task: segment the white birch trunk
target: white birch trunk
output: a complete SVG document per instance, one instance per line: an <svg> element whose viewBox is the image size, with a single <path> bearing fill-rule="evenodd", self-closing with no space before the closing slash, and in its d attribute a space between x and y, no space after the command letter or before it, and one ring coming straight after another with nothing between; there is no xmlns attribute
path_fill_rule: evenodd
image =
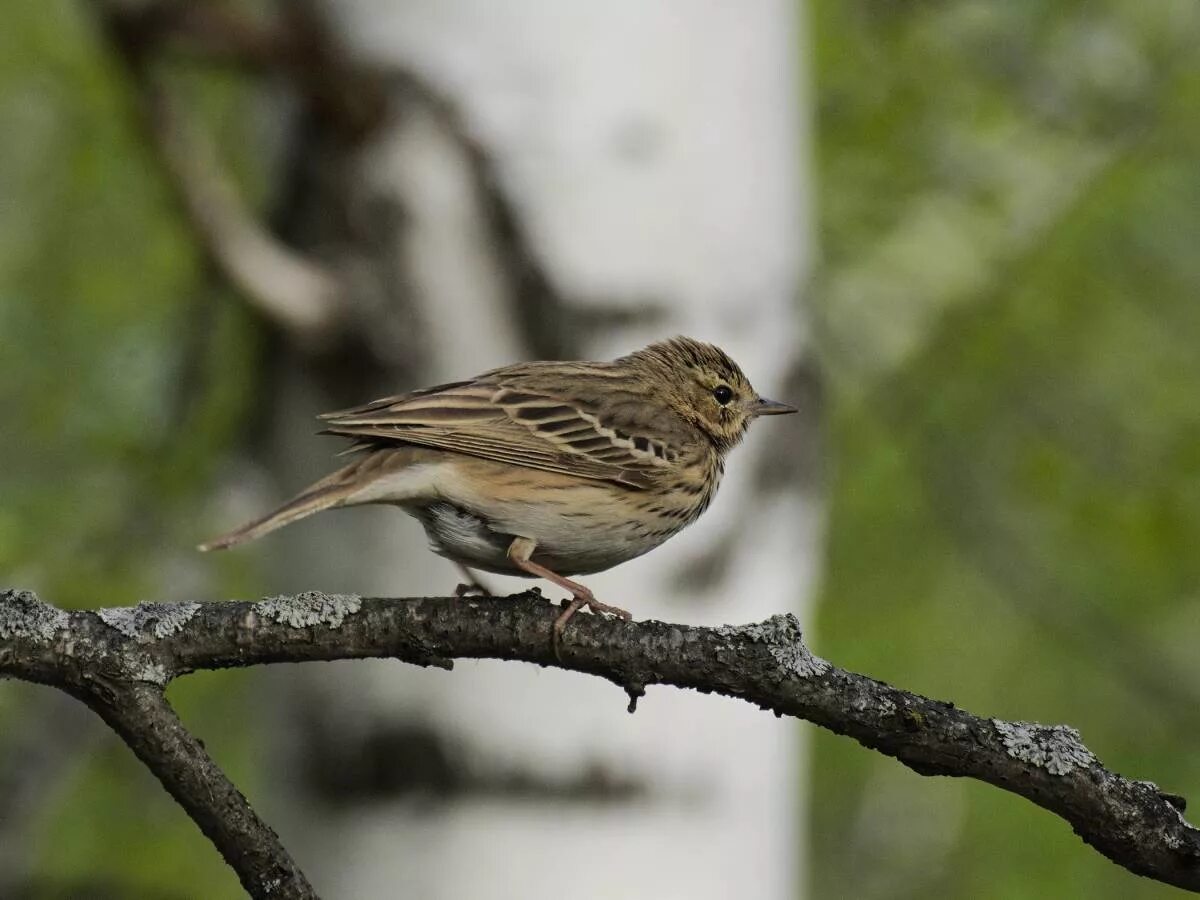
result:
<svg viewBox="0 0 1200 900"><path fill-rule="evenodd" d="M661 318L634 326L597 328L582 340L588 357L610 358L662 337L683 333L718 343L739 360L763 395L774 397L804 338L795 301L808 261L802 79L796 62L802 43L794 7L782 0L594 3L523 0L343 0L330 9L356 49L416 70L450 96L493 157L556 287L573 303L659 308ZM423 811L400 803L335 815L310 811L279 824L321 892L330 897L795 897L803 875L803 749L798 729L748 705L667 689L651 689L632 717L619 690L597 679L502 663L459 664L453 673L359 663L332 668L331 705L367 693L361 703L438 724L489 758L565 779L590 766L640 780L650 793L632 801L595 804L466 799ZM642 559L585 580L601 599L630 609L635 617L737 624L786 610L807 611L820 529L820 509L797 488L755 495L753 475L775 420L760 422L730 460L727 478L712 509L691 529ZM461 150L439 133L436 121L411 120L375 148L366 175L379 193L395 192L411 217L402 248L432 346L430 381L466 376L528 355L527 343L509 314ZM332 513L291 537L288 585L392 595L445 594L457 581L452 567L428 553L417 524L391 509ZM685 574L732 538L730 563L700 588L685 586ZM289 443L306 442L307 421L300 415ZM522 590L529 583L492 577L499 587Z"/></svg>

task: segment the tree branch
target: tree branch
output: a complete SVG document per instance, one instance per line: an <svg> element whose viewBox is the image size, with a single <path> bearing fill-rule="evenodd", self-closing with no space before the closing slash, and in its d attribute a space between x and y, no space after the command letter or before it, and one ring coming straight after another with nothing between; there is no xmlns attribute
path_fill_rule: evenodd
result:
<svg viewBox="0 0 1200 900"><path fill-rule="evenodd" d="M111 723L209 835L254 895L262 897L264 852L272 872L294 872L296 896L308 887L271 831L254 814L164 703L161 689L174 678L192 671L273 663L376 657L451 668L453 658L487 658L523 661L601 676L628 692L631 711L647 686L663 684L742 699L770 711L811 721L893 757L921 774L971 777L1023 796L1066 820L1087 843L1129 871L1200 893L1200 832L1181 817L1184 801L1147 782L1129 780L1107 770L1071 728L985 718L834 666L808 652L794 616L775 616L760 624L704 628L654 622L628 623L580 614L571 622L559 661L550 645L550 626L556 611L534 592L503 598L374 599L313 593L248 602L165 604L69 613L47 606L27 592L0 592L0 673L63 688L89 704Z"/></svg>
<svg viewBox="0 0 1200 900"><path fill-rule="evenodd" d="M90 692L76 694L105 720L152 772L201 829L238 874L243 886L252 897L314 898L318 897L271 827L263 822L207 753L200 741L189 732L167 701L160 685L144 683L114 685L98 679Z"/></svg>

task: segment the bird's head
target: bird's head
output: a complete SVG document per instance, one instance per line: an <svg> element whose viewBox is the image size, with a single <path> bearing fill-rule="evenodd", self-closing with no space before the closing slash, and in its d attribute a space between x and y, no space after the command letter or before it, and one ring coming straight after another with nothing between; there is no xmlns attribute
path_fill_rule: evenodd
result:
<svg viewBox="0 0 1200 900"><path fill-rule="evenodd" d="M727 452L741 440L750 422L760 416L798 412L794 407L760 397L738 365L719 347L687 337L677 337L652 344L628 356L622 361L640 369L661 391L659 398L681 417L699 429L721 453Z"/></svg>

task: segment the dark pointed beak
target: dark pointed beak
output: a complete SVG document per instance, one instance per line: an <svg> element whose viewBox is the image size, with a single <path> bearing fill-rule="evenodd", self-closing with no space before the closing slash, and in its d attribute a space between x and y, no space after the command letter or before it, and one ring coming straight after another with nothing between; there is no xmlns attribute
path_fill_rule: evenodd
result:
<svg viewBox="0 0 1200 900"><path fill-rule="evenodd" d="M750 405L750 411L754 416L771 415L779 415L799 412L797 408L780 402L759 398Z"/></svg>

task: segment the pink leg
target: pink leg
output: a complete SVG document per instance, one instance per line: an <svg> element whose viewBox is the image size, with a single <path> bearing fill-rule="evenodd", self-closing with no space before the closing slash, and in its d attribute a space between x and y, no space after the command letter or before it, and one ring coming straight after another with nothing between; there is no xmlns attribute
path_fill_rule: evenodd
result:
<svg viewBox="0 0 1200 900"><path fill-rule="evenodd" d="M510 547L508 553L509 559L525 572L545 579L571 592L573 599L555 621L552 630L552 641L556 656L560 656L561 637L567 623L579 609L585 606L594 611L601 613L609 613L627 621L633 617L626 610L600 602L587 587L557 574L542 565L532 562L529 558L536 546L535 542L526 538L517 538Z"/></svg>

